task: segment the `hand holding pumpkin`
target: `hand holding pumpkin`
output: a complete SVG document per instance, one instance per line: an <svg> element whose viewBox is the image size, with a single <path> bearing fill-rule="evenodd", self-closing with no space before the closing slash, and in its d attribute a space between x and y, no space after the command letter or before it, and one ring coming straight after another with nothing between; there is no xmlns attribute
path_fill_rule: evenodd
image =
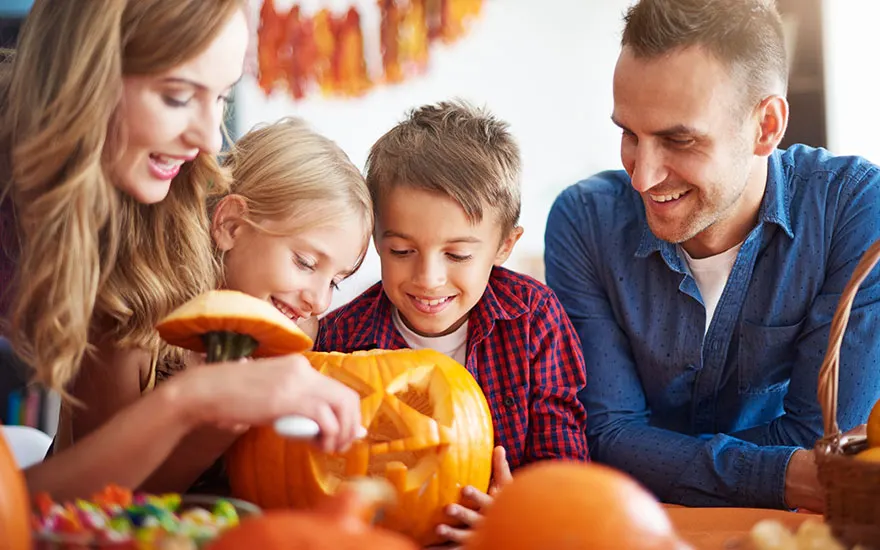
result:
<svg viewBox="0 0 880 550"><path fill-rule="evenodd" d="M189 371L204 406L195 409L204 415L203 421L238 430L249 424L266 424L283 416L296 415L314 420L320 429L317 442L325 452L345 452L361 431L360 398L358 393L337 381L318 373L300 353L311 347L314 341L289 318L269 303L239 291L227 290L214 290L198 296L173 311L157 324L158 333L167 343L198 353L204 353L206 363L211 369L194 369ZM233 363L249 357L271 358L249 362L247 366Z"/></svg>
<svg viewBox="0 0 880 550"><path fill-rule="evenodd" d="M457 520L460 523L454 526L444 524L437 527L437 534L456 544L427 547L428 548L457 548L464 544L471 535L473 529L482 519L485 509L490 506L498 492L513 480L509 465L506 459L506 453L504 447L498 446L493 449L492 466L492 477L488 491L485 493L469 485L462 489L463 504L450 504L446 510L447 515Z"/></svg>
<svg viewBox="0 0 880 550"><path fill-rule="evenodd" d="M180 386L192 408L197 423L214 424L232 426L237 424L256 425L267 424L279 417L297 414L313 419L322 428L318 443L325 452L341 452L347 449L355 438L360 424L360 396L342 383L316 372L301 354L280 357L249 361L246 366L236 362L217 363L208 368L189 369L180 374Z"/></svg>

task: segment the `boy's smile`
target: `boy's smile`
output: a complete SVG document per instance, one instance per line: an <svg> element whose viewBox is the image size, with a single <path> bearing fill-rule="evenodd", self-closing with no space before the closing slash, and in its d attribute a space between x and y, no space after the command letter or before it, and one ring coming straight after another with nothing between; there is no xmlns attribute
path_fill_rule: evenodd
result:
<svg viewBox="0 0 880 550"><path fill-rule="evenodd" d="M421 297L408 294L408 297L412 300L414 307L423 313L428 314L436 314L444 310L455 298L455 296L448 296L439 298Z"/></svg>
<svg viewBox="0 0 880 550"><path fill-rule="evenodd" d="M377 204L376 246L381 260L383 289L408 327L418 334L429 337L440 336L453 332L465 322L469 313L483 295L493 266L503 264L520 234L517 229L502 242L500 223L495 209L486 207L482 221L471 222L460 205L444 194L402 186L391 189Z"/></svg>

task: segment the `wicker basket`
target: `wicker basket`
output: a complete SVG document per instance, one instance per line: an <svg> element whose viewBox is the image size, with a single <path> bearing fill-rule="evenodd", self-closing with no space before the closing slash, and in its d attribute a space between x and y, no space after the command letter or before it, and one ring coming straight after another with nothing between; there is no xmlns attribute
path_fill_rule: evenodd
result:
<svg viewBox="0 0 880 550"><path fill-rule="evenodd" d="M866 439L860 436L843 442L837 421L837 414L840 349L849 318L854 298L860 286L880 259L880 241L876 241L868 250L857 265L851 278L844 290L831 324L828 348L819 373L818 388L819 401L823 411L824 435L816 444L816 457L820 482L824 490L826 502L825 519L836 537L848 545L860 544L872 548L880 549L880 464L856 460L851 456L867 447Z"/></svg>

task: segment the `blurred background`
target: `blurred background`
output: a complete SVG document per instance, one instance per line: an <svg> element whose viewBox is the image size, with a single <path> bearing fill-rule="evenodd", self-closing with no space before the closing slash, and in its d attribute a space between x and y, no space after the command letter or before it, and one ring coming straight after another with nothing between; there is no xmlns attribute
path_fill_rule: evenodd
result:
<svg viewBox="0 0 880 550"><path fill-rule="evenodd" d="M397 0L249 0L253 37L248 73L237 87L230 122L233 139L260 123L291 115L303 117L317 130L336 141L362 169L370 145L415 106L458 96L487 108L509 123L521 146L523 158L523 203L521 223L526 230L507 266L543 279L543 235L547 212L560 190L598 171L620 167L618 129L609 121L612 108L611 79L619 48L622 15L631 0ZM791 63L791 121L784 145L796 142L825 147L838 154L858 154L880 163L878 72L873 35L880 20L880 3L876 0L777 0L784 15ZM338 307L379 279L379 261L372 248L361 270L342 284L330 308ZM0 0L0 47L10 47L31 4L28 0ZM54 433L53 413L44 406L34 406L38 412L29 417L49 433ZM25 399L0 406L6 423L17 413L25 423ZM336 82L320 79L320 61L337 65ZM436 17L443 7L456 7L443 18ZM335 56L328 54L333 43L339 44Z"/></svg>
<svg viewBox="0 0 880 550"><path fill-rule="evenodd" d="M315 82L298 99L290 88L279 84L268 94L254 76L258 62L254 51L252 71L235 92L234 131L238 136L256 124L289 115L303 116L319 131L338 142L360 168L372 143L414 106L459 96L487 108L509 123L523 150L523 236L507 266L543 278L543 228L552 201L563 188L602 169L619 168L619 130L609 121L612 108L611 78L618 53L623 14L633 0L545 0L539 4L531 0L490 0L470 2L480 11L466 23L464 32L451 41L433 40L427 45L427 64L395 83L383 83L382 43L383 1L368 0L276 0L268 6L282 17L298 8L301 19L314 18L324 9L341 18L353 7L360 17L365 71L375 82L359 95L324 94ZM874 136L880 117L875 98L880 80L872 64L872 35L880 18L880 3L875 0L777 0L778 8L784 14L791 62L791 121L784 145L799 142L880 160L880 139ZM372 249L360 272L342 284L331 307L338 307L379 279L379 260ZM250 1L255 24L268 10L264 0Z"/></svg>

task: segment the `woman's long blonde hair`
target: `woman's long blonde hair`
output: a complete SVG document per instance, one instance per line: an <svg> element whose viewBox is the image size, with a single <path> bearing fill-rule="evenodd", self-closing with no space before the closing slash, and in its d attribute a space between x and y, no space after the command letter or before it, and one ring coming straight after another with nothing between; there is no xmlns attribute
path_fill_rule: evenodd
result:
<svg viewBox="0 0 880 550"><path fill-rule="evenodd" d="M213 156L204 153L184 167L174 180L168 197L157 205L141 205L110 184L108 168L121 152L110 145L126 132L125 122L117 116L124 76L160 74L194 57L208 47L237 9L244 9L243 0L127 0L77 1L37 0L24 23L16 50L11 79L0 117L0 150L6 154L2 196L8 191L14 205L20 249L9 317L9 335L16 351L33 369L37 380L63 393L67 382L76 375L89 343L106 336L124 346L140 346L160 354L154 325L173 308L216 284L205 205L206 188L212 184L222 189L227 184Z"/></svg>
<svg viewBox="0 0 880 550"><path fill-rule="evenodd" d="M231 148L223 163L229 171L231 182L228 189L212 189L208 198L208 209L212 218L218 202L231 193L240 196L247 206L247 222L262 231L267 231L258 224L264 220L290 222L284 227L290 234L334 223L352 216L359 217L366 234L351 237L363 240L364 255L372 232L373 216L372 202L362 174L340 147L331 140L317 133L300 118L286 117L274 123L259 125L240 138ZM362 255L356 267L364 260ZM217 262L222 267L222 258Z"/></svg>

